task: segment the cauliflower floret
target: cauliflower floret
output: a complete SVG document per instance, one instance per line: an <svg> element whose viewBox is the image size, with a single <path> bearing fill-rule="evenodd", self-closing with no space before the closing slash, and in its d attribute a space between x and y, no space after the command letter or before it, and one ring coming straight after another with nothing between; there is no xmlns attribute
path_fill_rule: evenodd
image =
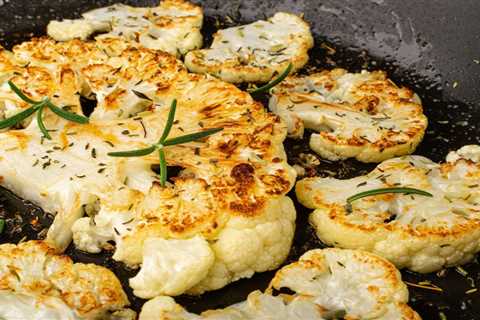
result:
<svg viewBox="0 0 480 320"><path fill-rule="evenodd" d="M32 320L43 320L47 319L52 320L77 320L80 318L74 313L76 312L58 298L46 297L42 297L42 302L40 305L38 299L29 295L16 293L8 291L0 290L0 315L2 319L9 320L27 319Z"/></svg>
<svg viewBox="0 0 480 320"><path fill-rule="evenodd" d="M194 294L200 294L206 291L218 289L233 281L243 278L249 278L256 272L263 272L277 268L286 258L289 253L294 234L296 214L293 203L290 198L285 197L271 202L264 215L254 219L239 217L231 218L212 246L216 258L214 264L205 278L187 292Z"/></svg>
<svg viewBox="0 0 480 320"><path fill-rule="evenodd" d="M461 159L470 160L477 163L480 162L480 146L476 145L467 145L460 148L461 149L455 151L451 151L446 157L446 161L451 163L455 163L456 161Z"/></svg>
<svg viewBox="0 0 480 320"><path fill-rule="evenodd" d="M54 250L42 241L28 241L18 245L8 244L0 245L0 317L7 320L24 319L96 319L103 318L108 319L112 312L119 311L125 311L124 307L128 304L128 300L119 281L111 271L105 268L91 264L73 263L69 257L55 255ZM131 315L128 319L133 320L135 316L130 312L123 312L124 316Z"/></svg>
<svg viewBox="0 0 480 320"><path fill-rule="evenodd" d="M199 315L189 313L169 297L161 296L146 302L142 309L139 320L164 320L168 319L189 320L240 320L273 319L277 320L332 319L336 315L344 319L420 320L418 314L407 305L408 291L402 280L399 272L390 262L369 252L330 248L321 250L312 250L304 254L298 261L284 267L276 273L265 293L256 290L250 294L246 301L238 303L224 309L206 311ZM291 294L273 294L283 288L290 288Z"/></svg>
<svg viewBox="0 0 480 320"><path fill-rule="evenodd" d="M275 269L284 261L289 252L294 233L296 213L291 198L285 197L269 203L264 215L255 218L231 217L214 241L208 242L198 236L183 240L154 238L152 233L144 240L142 231L144 224L135 219L135 215L126 213L122 215L117 211L101 210L95 217L95 224L91 224L91 218L80 218L73 227L75 245L80 249L96 253L112 239L117 243L117 250L114 255L115 259L128 262L132 268L141 263L142 268L138 275L130 280L135 295L145 298L149 298L158 295L177 295L187 292L191 294L200 294L206 291L218 289L233 281L251 276L255 273ZM158 192L149 196L154 199L158 199ZM175 275L170 274L171 270L175 270ZM189 252L194 248L194 252Z"/></svg>
<svg viewBox="0 0 480 320"><path fill-rule="evenodd" d="M367 175L345 180L329 178L308 178L298 182L296 188L297 197L302 204L315 210L310 217L310 221L316 230L318 237L325 243L345 248L367 250L387 258L399 268L405 267L418 272L432 272L445 267L463 264L471 260L480 249L480 164L474 161L480 158L480 148L476 146L468 146L450 154L446 163L438 164L420 156L408 156L385 161ZM389 193L361 198L348 205L346 199L355 194L370 190L389 187L411 187L429 192L433 197L413 194L398 194Z"/></svg>
<svg viewBox="0 0 480 320"><path fill-rule="evenodd" d="M52 21L48 24L47 31L48 35L58 41L66 41L78 38L84 40L96 32L103 33L96 38L118 38L139 43L143 46L155 50L161 50L174 55L184 54L190 50L201 47L203 39L200 32L203 22L202 8L183 0L164 0L157 7L147 8L134 7L122 4L116 4L106 7L92 10L82 14L83 19L56 21Z"/></svg>
<svg viewBox="0 0 480 320"><path fill-rule="evenodd" d="M142 298L151 298L161 295L168 295L172 296L181 294L196 284L203 279L213 264L215 259L214 254L207 241L198 235L192 238L184 240L167 240L159 238L150 238L146 240L144 244L142 268L138 274L129 281L130 285L134 290L135 295Z"/></svg>
<svg viewBox="0 0 480 320"><path fill-rule="evenodd" d="M310 138L310 146L316 153L329 160L347 159L351 157L363 162L379 162L397 156L412 153L421 141L427 126L427 119L423 112L419 97L408 89L397 87L382 71L354 73L349 73L341 68L305 76L288 78L273 89L269 104L270 110L278 115L287 123L289 136L293 138L302 138L306 127L315 131Z"/></svg>
<svg viewBox="0 0 480 320"><path fill-rule="evenodd" d="M267 82L277 73L283 72L289 63L293 64L293 72L303 67L308 62L308 51L313 45L313 38L308 24L301 18L293 14L279 12L266 21L262 20L246 25L220 30L215 34L211 48L191 51L185 57L185 63L189 70L198 73L209 73L225 81L234 83L247 82Z"/></svg>

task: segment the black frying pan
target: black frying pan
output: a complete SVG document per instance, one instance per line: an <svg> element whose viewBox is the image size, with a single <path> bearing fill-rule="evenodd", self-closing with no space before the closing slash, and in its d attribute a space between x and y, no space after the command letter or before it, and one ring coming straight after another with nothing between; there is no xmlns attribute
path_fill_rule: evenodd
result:
<svg viewBox="0 0 480 320"><path fill-rule="evenodd" d="M206 18L203 32L208 46L217 21L224 27L268 17L281 10L305 14L305 19L311 23L316 41L308 68L330 68L338 66L355 72L363 68L387 70L395 82L413 89L421 96L430 124L424 140L415 153L440 162L449 151L470 143L480 143L480 129L477 125L480 119L480 0L433 0L427 1L405 0L351 0L347 1L283 0L206 0L202 2ZM414 284L427 280L442 288L443 292L410 287L410 305L418 311L424 319L442 319L444 314L448 319L463 320L480 319L480 290L471 294L464 293L480 284L480 264L475 261L463 267L468 275L451 268L436 274L422 275L404 271L403 279ZM42 35L49 20L53 19L78 17L81 12L116 2L111 0L94 1L82 0L2 0L0 7L0 43L8 48L34 35ZM6 232L0 236L0 242L17 242L23 239L33 239L43 236L52 218L33 205L16 197L6 190L0 189L1 214L7 218ZM223 289L196 297L181 296L176 300L193 312L222 307L243 300L252 290L265 288L274 272L267 272L234 283ZM94 255L79 252L70 247L67 252L76 261L97 263L111 268L122 281L135 309L139 310L144 301L132 296L126 280L136 272L112 260L109 253ZM323 246L316 238L307 222L309 210L296 203L298 216L295 240L288 262L296 259L307 250ZM336 178L347 178L368 172L373 166L351 161L323 163L309 174L325 176L335 172ZM307 142L302 145L287 140L285 145L291 164L296 163L299 152L310 152ZM136 5L155 5L158 0L122 1ZM324 42L335 49L335 54L320 45ZM40 224L30 224L38 216Z"/></svg>

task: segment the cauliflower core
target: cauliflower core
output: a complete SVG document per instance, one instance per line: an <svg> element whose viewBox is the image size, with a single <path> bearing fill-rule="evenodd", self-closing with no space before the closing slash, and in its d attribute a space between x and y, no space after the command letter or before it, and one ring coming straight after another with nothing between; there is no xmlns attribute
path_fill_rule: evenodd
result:
<svg viewBox="0 0 480 320"><path fill-rule="evenodd" d="M338 317L346 319L419 320L419 315L407 305L408 291L397 269L390 263L382 258L367 252L332 248L333 249L313 250L306 253L298 261L284 267L276 273L265 293L253 291L246 300L221 310L211 310L198 315L187 312L170 297L162 296L146 302L140 315L140 320L165 320L169 319L188 320L239 320L274 319L278 320L329 319ZM292 293L281 293L282 288L288 288Z"/></svg>
<svg viewBox="0 0 480 320"><path fill-rule="evenodd" d="M128 299L115 275L108 269L93 264L73 263L69 257L56 255L53 248L41 241L29 241L17 245L11 244L0 244L0 317L5 320L28 319L37 320L50 319L54 320L103 319L120 319L131 320L135 319L135 313L128 309L123 309L128 303ZM122 318L116 318L121 312L125 316Z"/></svg>
<svg viewBox="0 0 480 320"><path fill-rule="evenodd" d="M276 74L284 71L290 62L294 65L292 72L303 67L308 62L308 51L313 45L313 38L308 24L298 16L281 12L265 21L262 20L246 25L220 30L214 35L213 43L209 49L195 50L185 55L185 63L189 70L198 73L209 73L225 81L233 83L250 82L267 82Z"/></svg>
<svg viewBox="0 0 480 320"><path fill-rule="evenodd" d="M385 161L369 174L347 180L341 180L330 178L307 178L297 183L296 190L297 197L302 204L315 210L309 218L321 240L328 244L344 248L357 248L373 252L386 258L400 268L405 267L418 272L432 272L445 267L463 264L471 260L480 249L480 155L480 146L467 146L449 154L445 163L439 164L420 156L406 156ZM360 192L384 187L410 187L424 190L433 194L432 198L419 195L387 194L366 197L352 202L349 208L345 199Z"/></svg>
<svg viewBox="0 0 480 320"><path fill-rule="evenodd" d="M74 20L52 21L47 25L47 35L58 41L68 41L76 38L85 40L93 34L98 32L103 33L96 38L119 38L138 43L146 48L164 51L174 55L179 55L202 46L202 36L200 32L203 21L203 13L200 7L183 0L163 0L157 7L147 8L142 8L119 4L93 10L82 14L82 18Z"/></svg>
<svg viewBox="0 0 480 320"><path fill-rule="evenodd" d="M288 78L273 89L269 104L270 110L281 117L287 123L289 136L293 138L303 138L305 128L315 131L310 138L310 147L321 156L330 160L353 158L363 162L379 162L394 157L412 153L421 141L427 126L427 119L423 112L419 97L408 89L398 87L380 71L355 73L348 73L341 68L305 76Z"/></svg>
<svg viewBox="0 0 480 320"><path fill-rule="evenodd" d="M115 243L114 258L134 268L145 265L131 283L137 295L147 297L163 294L175 295L187 292L196 294L220 288L235 280L279 267L289 252L294 232L295 210L291 200L285 196L295 183L296 173L288 164L282 143L286 136L286 128L278 117L269 113L247 93L232 85L208 76L189 74L180 62L166 53L138 47L119 39L102 39L95 42L68 41L58 43L48 39L35 39L15 47L11 59L5 54L4 72L0 74L14 82L32 98L41 99L45 95L51 96L58 105L72 105L71 111L81 113L78 93L86 97L94 94L99 101L88 124L82 125L66 121L49 112L44 113L45 126L51 130L52 140L43 139L35 120L20 130L9 130L0 134L0 183L24 198L35 202L45 210L57 214L47 236L47 241L60 251L65 249L73 238L76 248L96 254ZM132 158L117 158L108 156L108 152L138 149L157 142L163 131L173 98L178 101L175 121L169 137L220 127L224 130L201 140L164 148L167 165L181 168L177 177L171 177L165 188L161 187L152 166L159 163L158 154ZM1 87L0 101L8 101L19 109L26 108L9 88ZM34 76L35 72L43 74L49 81ZM59 84L68 78L68 86ZM20 61L30 61L26 68ZM199 249L191 253L190 245ZM18 72L9 72L14 67Z"/></svg>

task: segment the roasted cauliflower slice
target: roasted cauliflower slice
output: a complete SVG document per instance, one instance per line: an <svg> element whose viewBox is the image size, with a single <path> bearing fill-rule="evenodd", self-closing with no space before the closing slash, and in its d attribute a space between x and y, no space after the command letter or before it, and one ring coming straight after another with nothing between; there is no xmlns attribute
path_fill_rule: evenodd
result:
<svg viewBox="0 0 480 320"><path fill-rule="evenodd" d="M129 118L150 108L155 104L170 104L172 94L168 94L174 83L187 76L187 71L181 62L171 55L142 48L137 48L120 39L103 39L93 43L85 43L78 40L60 43L42 38L23 43L13 48L13 54L5 57L9 64L4 69L0 68L0 79L10 80L36 101L48 96L58 105L68 105L70 109L77 113L82 113L79 97L96 100L96 107L90 116L90 120L105 120ZM13 93L6 81L0 87L0 100L2 97L4 117L8 117L30 106ZM28 67L23 67L28 60ZM16 71L12 73L13 66Z"/></svg>
<svg viewBox="0 0 480 320"><path fill-rule="evenodd" d="M15 48L14 53L20 59L32 58L29 68L34 66L55 75L53 71L67 64L74 72L73 82L78 90L59 96L56 104L64 106L63 99L78 101L78 94L87 96L110 81L123 81L124 71L112 67L115 61L139 60L133 69L125 68L125 74L143 78L142 85L153 90L143 92L150 104L131 117L112 113L107 116L92 117L109 111L106 103L99 102L88 124L82 125L66 121L49 113L45 114L45 125L51 132L52 140L44 139L34 120L24 129L0 132L0 166L1 184L24 198L35 202L45 210L57 214L47 236L47 241L60 251L66 249L72 238L78 249L94 253L111 247L110 241L115 241L114 258L133 267L147 266L130 282L137 295L148 298L162 294L176 295L187 292L195 294L220 288L233 281L260 272L277 268L288 255L294 232L295 210L291 200L285 195L293 186L297 173L288 165L282 142L286 136L286 128L278 117L269 113L247 93L230 84L208 76L187 73L175 59L165 59L167 54L133 46L122 40L101 40L85 43L75 40L59 43L46 39L37 39ZM210 128L223 127L222 131L200 141L165 148L167 165L181 168L177 177L172 177L166 187L160 187L152 165L158 165L158 154L134 158L115 158L108 156L108 152L138 149L157 142L164 128L172 99L178 100L175 121L169 138ZM27 87L22 77L13 79L24 92L37 85L35 77ZM197 243L199 260L189 259L189 243ZM121 98L117 103L122 111L132 102ZM177 268L182 271L175 278L169 272ZM144 66L146 70L140 75L134 74Z"/></svg>
<svg viewBox="0 0 480 320"><path fill-rule="evenodd" d="M308 24L301 18L293 14L280 12L265 21L262 20L246 25L219 30L214 36L213 43L209 49L195 50L185 55L185 63L189 70L194 72L211 74L225 81L233 83L250 82L267 82L276 74L284 71L289 63L293 63L293 72L303 67L308 62L308 51L313 45L313 38Z"/></svg>
<svg viewBox="0 0 480 320"><path fill-rule="evenodd" d="M470 261L480 249L480 154L480 146L467 146L449 154L445 163L439 164L420 156L406 156L385 161L367 175L347 180L341 180L330 178L308 178L298 182L296 188L297 197L302 204L315 210L309 218L321 240L328 244L344 248L357 248L373 252L386 258L400 268L407 268L419 272L432 272L445 267L459 265ZM362 198L351 203L351 207L347 205L346 198L364 191L386 187L409 187L423 190L433 194L432 198L420 195L384 194Z"/></svg>
<svg viewBox="0 0 480 320"><path fill-rule="evenodd" d="M349 73L341 68L305 76L290 77L274 88L269 103L269 109L280 117L287 123L289 136L293 138L303 138L305 128L315 131L310 138L310 147L321 156L330 160L353 158L363 162L379 162L394 157L412 153L423 138L427 125L427 119L423 112L419 97L410 90L397 87L382 71L354 73Z"/></svg>
<svg viewBox="0 0 480 320"><path fill-rule="evenodd" d="M200 32L203 22L203 13L201 7L183 0L164 0L156 7L146 8L134 7L122 4L117 4L83 13L81 19L57 21L51 21L46 28L49 36L58 41L68 41L76 38L85 40L95 33L103 33L96 37L107 38L119 38L138 43L143 46L151 49L164 51L177 56L202 46L202 36Z"/></svg>
<svg viewBox="0 0 480 320"><path fill-rule="evenodd" d="M120 319L131 320L135 319L135 312L125 308L129 303L119 281L111 271L103 267L92 264L74 263L69 257L56 255L55 250L42 241L30 241L17 244L0 244L0 317L5 320L28 319L69 319L73 320L84 319ZM124 317L114 317L122 313Z"/></svg>
<svg viewBox="0 0 480 320"><path fill-rule="evenodd" d="M199 315L190 313L174 302L171 297L161 296L146 302L140 315L140 320L164 320L168 319L189 320L221 320L274 319L278 320L311 319L332 319L338 317L345 319L420 320L420 316L406 304L408 300L408 291L401 279L401 275L394 265L379 256L363 251L330 248L321 250L312 250L304 254L298 261L284 267L276 273L265 293L256 290L250 294L246 301L235 304L225 309L207 311ZM282 293L281 289L289 289L291 293Z"/></svg>
<svg viewBox="0 0 480 320"><path fill-rule="evenodd" d="M77 96L75 96L78 87L76 81L75 70L68 65L59 64L53 69L49 69L44 66L26 61L24 56L13 53L4 49L0 49L0 118L2 119L10 117L18 113L31 106L16 95L11 89L6 81L10 80L23 89L23 92L34 100L40 100L47 96L55 103L62 103L75 113L81 113L81 107ZM28 120L22 123L23 127L29 124Z"/></svg>

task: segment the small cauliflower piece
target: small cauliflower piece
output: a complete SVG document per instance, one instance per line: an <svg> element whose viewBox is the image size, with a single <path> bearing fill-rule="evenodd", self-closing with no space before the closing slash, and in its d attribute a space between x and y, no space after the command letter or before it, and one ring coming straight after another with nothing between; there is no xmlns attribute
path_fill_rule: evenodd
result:
<svg viewBox="0 0 480 320"><path fill-rule="evenodd" d="M78 39L85 40L91 35L95 32L105 32L109 31L111 27L109 23L105 21L101 21L97 23L93 21L83 20L72 20L66 19L62 21L52 21L48 24L47 29L47 34L54 39L58 41L66 41L77 38Z"/></svg>
<svg viewBox="0 0 480 320"><path fill-rule="evenodd" d="M69 110L81 114L81 108L78 97L73 96L77 90L75 72L69 65L57 65L54 70L33 63L30 65L29 59L20 55L4 50L0 52L0 109L2 114L2 118L8 118L32 106L19 98L11 89L7 81L10 80L28 96L34 100L39 101L46 97L50 97L54 103L62 105L69 106ZM30 119L22 121L21 125L26 126L30 123ZM45 117L50 117L50 112L45 112Z"/></svg>
<svg viewBox="0 0 480 320"><path fill-rule="evenodd" d="M214 263L215 258L214 254L207 241L198 235L190 239L182 240L173 239L169 240L158 238L149 238L145 241L144 245L142 269L134 278L130 279L130 285L134 290L135 295L142 298L152 298L156 296L165 295L173 296L181 294L203 279L208 271Z"/></svg>
<svg viewBox="0 0 480 320"><path fill-rule="evenodd" d="M189 70L198 73L209 73L225 81L233 83L250 82L267 82L276 74L283 72L289 63L293 63L292 73L304 66L308 60L308 51L313 45L313 38L308 24L298 16L287 13L280 12L265 21L262 20L246 25L220 30L214 35L213 43L209 49L195 50L185 55L185 63Z"/></svg>
<svg viewBox="0 0 480 320"><path fill-rule="evenodd" d="M297 199L305 206L316 210L310 216L310 221L316 230L318 236L323 242L343 248L360 249L370 251L386 258L400 268L408 268L414 271L423 273L436 271L445 267L460 265L470 261L480 250L480 162L480 146L467 146L449 154L445 163L439 164L420 156L406 156L385 161L369 174L346 180L341 180L330 178L309 178L299 181L296 186ZM431 193L433 197L389 193L362 198L347 205L346 199L355 194L374 189L388 187L407 187L420 189Z"/></svg>
<svg viewBox="0 0 480 320"><path fill-rule="evenodd" d="M184 54L189 51L201 47L202 43L202 36L200 32L203 22L203 13L200 7L183 0L163 0L157 7L147 8L134 7L122 4L118 4L93 10L83 13L81 19L57 21L52 21L48 24L47 31L48 35L58 41L66 41L78 38L84 40L95 33L103 33L96 38L119 38L138 43L150 49L164 51L174 55Z"/></svg>
<svg viewBox="0 0 480 320"><path fill-rule="evenodd" d="M162 105L170 104L174 96L169 94L175 83L187 80L187 70L179 60L167 53L134 46L130 43L121 39L101 39L94 42L84 42L77 40L57 43L50 39L42 38L23 43L13 48L14 56L10 63L18 64L18 70L14 74L8 73L12 81L28 95L39 101L46 96L53 97L56 104L74 106L77 113L82 113L77 93L86 98L96 100L96 105L89 119L97 121L102 120L125 119L147 110L155 104ZM6 82L0 88L0 98L5 96L5 109L17 110L29 106L14 94ZM28 60L28 67L19 67Z"/></svg>
<svg viewBox="0 0 480 320"><path fill-rule="evenodd" d="M70 319L74 320L85 319L110 319L114 312L120 312L125 315L122 319L134 320L135 314L130 310L124 309L129 303L119 281L111 271L105 268L92 264L73 263L69 257L55 255L55 250L42 241L28 241L17 245L11 244L0 244L0 317L5 320L28 319Z"/></svg>
<svg viewBox="0 0 480 320"><path fill-rule="evenodd" d="M280 269L275 275L265 293L256 290L250 294L246 301L235 304L224 309L206 311L199 315L189 313L171 298L164 296L157 297L145 303L140 314L139 320L165 320L169 319L186 320L240 320L273 319L278 320L331 319L338 315L345 319L420 320L419 315L407 305L408 293L406 286L401 280L401 275L394 265L379 256L363 251L330 248L313 250L304 254L299 260ZM290 289L290 293L275 293L284 288Z"/></svg>
<svg viewBox="0 0 480 320"><path fill-rule="evenodd" d="M363 162L379 162L394 157L412 153L423 138L427 125L427 119L423 112L419 97L408 89L397 87L382 71L354 73L349 73L341 68L305 76L290 77L272 89L272 95L269 102L269 109L287 122L289 137L301 139L305 128L315 131L310 138L310 147L321 156L330 160L353 158Z"/></svg>

